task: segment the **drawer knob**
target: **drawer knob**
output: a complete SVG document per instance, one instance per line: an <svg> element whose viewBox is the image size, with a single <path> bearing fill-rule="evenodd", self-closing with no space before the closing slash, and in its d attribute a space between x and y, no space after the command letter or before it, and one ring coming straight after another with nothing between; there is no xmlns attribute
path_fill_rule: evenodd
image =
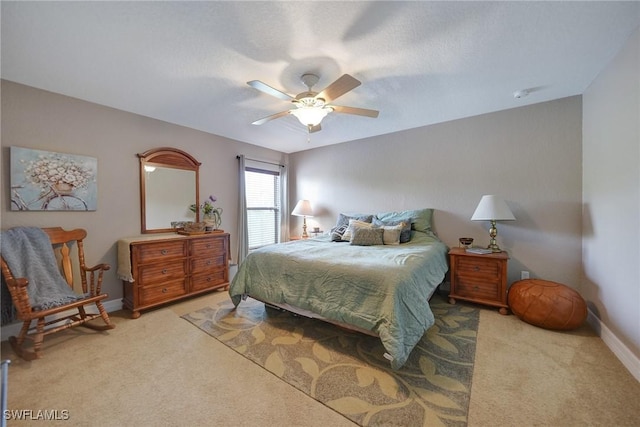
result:
<svg viewBox="0 0 640 427"><path fill-rule="evenodd" d="M207 260L206 264L209 265L213 264L212 263L212 261L211 260Z"/></svg>
<svg viewBox="0 0 640 427"><path fill-rule="evenodd" d="M480 270L480 267L478 266L474 266L474 271L476 271L476 272Z"/></svg>
<svg viewBox="0 0 640 427"><path fill-rule="evenodd" d="M162 272L162 274L167 274L167 269L163 269Z"/></svg>
<svg viewBox="0 0 640 427"><path fill-rule="evenodd" d="M207 282L211 282L212 278L211 280L211 277L207 277Z"/></svg>
<svg viewBox="0 0 640 427"><path fill-rule="evenodd" d="M162 291L162 293L167 293L168 291L168 289L167 288L163 288Z"/></svg>
<svg viewBox="0 0 640 427"><path fill-rule="evenodd" d="M211 244L207 243L209 244L206 244L206 248L211 248Z"/></svg>
<svg viewBox="0 0 640 427"><path fill-rule="evenodd" d="M166 255L168 252L168 250L166 249L162 249L161 252L162 255Z"/></svg>

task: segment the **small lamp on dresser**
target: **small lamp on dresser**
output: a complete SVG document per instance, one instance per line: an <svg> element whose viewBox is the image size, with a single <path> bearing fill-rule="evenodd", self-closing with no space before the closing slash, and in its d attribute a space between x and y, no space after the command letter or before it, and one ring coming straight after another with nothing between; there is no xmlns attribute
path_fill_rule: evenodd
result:
<svg viewBox="0 0 640 427"><path fill-rule="evenodd" d="M504 221L515 220L515 217L503 199L494 195L484 195L481 199L476 209L471 218L472 221L490 221L491 225L489 232L490 238L490 242L487 248L494 252L501 252L501 248L497 245L496 238L497 234L496 221Z"/></svg>
<svg viewBox="0 0 640 427"><path fill-rule="evenodd" d="M306 239L309 237L307 231L306 217L313 217L313 210L310 201L304 199L298 201L292 212L292 215L297 216L303 216L303 231L302 238Z"/></svg>

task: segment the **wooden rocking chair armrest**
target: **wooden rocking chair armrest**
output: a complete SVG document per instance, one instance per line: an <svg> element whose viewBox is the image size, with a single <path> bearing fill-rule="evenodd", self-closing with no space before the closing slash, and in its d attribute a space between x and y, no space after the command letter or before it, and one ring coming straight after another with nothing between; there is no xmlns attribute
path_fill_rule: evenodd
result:
<svg viewBox="0 0 640 427"><path fill-rule="evenodd" d="M83 270L85 277L88 272L89 274L89 278L88 280L89 288L84 290L84 292L88 292L90 296L96 296L101 294L101 289L103 278L103 272L110 270L110 264L103 263L92 267L84 267ZM95 275L97 271L97 279Z"/></svg>
<svg viewBox="0 0 640 427"><path fill-rule="evenodd" d="M27 287L29 283L27 278L9 278L11 279L7 279L7 286L12 286L16 288L25 288ZM25 291L26 293L26 288Z"/></svg>
<svg viewBox="0 0 640 427"><path fill-rule="evenodd" d="M27 287L29 283L27 278L8 278L6 281L7 286L12 296L13 304L16 309L20 319L28 319L32 310L30 305L29 298L27 291Z"/></svg>
<svg viewBox="0 0 640 427"><path fill-rule="evenodd" d="M101 264L99 264L95 266L91 267L86 267L83 269L87 272L90 272L99 270L106 271L110 269L110 265L105 263Z"/></svg>

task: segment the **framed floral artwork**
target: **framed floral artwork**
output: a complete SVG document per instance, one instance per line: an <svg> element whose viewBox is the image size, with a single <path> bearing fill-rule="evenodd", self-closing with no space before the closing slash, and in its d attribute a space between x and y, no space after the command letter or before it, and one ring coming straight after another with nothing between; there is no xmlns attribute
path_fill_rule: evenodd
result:
<svg viewBox="0 0 640 427"><path fill-rule="evenodd" d="M30 149L19 147L10 147L11 199L11 211L95 211L97 204L97 159L85 156Z"/></svg>

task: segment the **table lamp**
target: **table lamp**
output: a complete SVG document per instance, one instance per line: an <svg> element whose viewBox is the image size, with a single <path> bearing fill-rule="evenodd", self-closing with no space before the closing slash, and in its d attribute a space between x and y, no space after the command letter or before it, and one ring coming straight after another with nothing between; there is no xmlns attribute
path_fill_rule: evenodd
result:
<svg viewBox="0 0 640 427"><path fill-rule="evenodd" d="M298 201L292 212L292 215L297 216L303 216L303 231L302 238L308 238L306 221L306 217L313 217L313 212L310 201L305 199Z"/></svg>
<svg viewBox="0 0 640 427"><path fill-rule="evenodd" d="M502 252L496 242L497 230L496 225L496 221L502 221L515 220L514 216L504 200L494 195L484 195L481 199L476 209L471 218L472 221L491 221L491 227L489 231L490 238L490 242L487 248L494 252Z"/></svg>

